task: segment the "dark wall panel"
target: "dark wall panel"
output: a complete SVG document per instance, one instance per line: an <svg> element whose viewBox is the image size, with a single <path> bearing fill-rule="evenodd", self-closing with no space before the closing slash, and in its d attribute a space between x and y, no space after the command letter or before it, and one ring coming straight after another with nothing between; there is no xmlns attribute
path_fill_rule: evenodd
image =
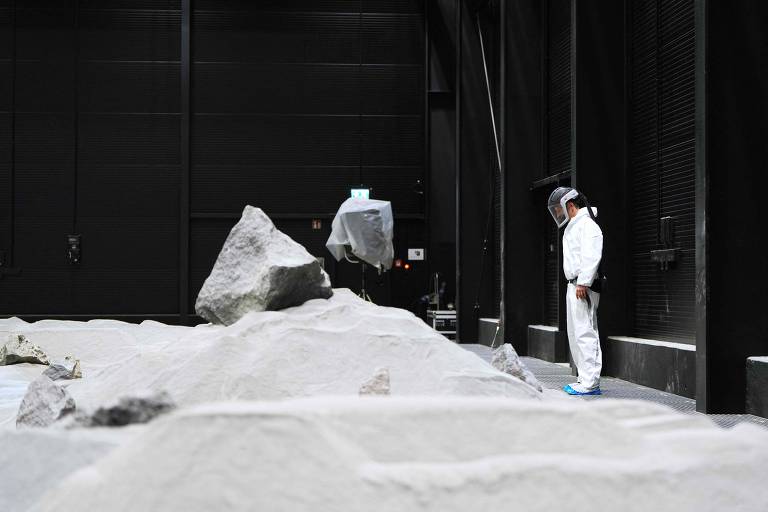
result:
<svg viewBox="0 0 768 512"><path fill-rule="evenodd" d="M744 411L746 383L746 357L768 354L768 323L764 320L767 307L764 272L768 226L765 221L762 179L768 155L765 135L768 124L768 103L766 93L768 81L768 3L758 0L741 0L734 2L697 2L697 8L706 8L706 32L698 34L706 44L706 76L700 74L702 98L705 108L706 131L701 133L701 170L706 172L702 183L700 207L705 207L697 235L701 237L707 270L701 269L697 291L700 318L703 322L697 338L697 409L711 413L735 413Z"/></svg>
<svg viewBox="0 0 768 512"><path fill-rule="evenodd" d="M2 253L3 265L11 265L12 225L12 204L13 200L12 179L12 155L13 131L12 127L13 81L13 57L14 53L13 40L13 14L11 8L11 0L0 0L0 249Z"/></svg>
<svg viewBox="0 0 768 512"><path fill-rule="evenodd" d="M79 34L79 51L81 59L113 61L138 61L142 62L163 61L179 62L180 56L180 1L104 2L93 0L86 2L80 0L80 12L78 20L81 30Z"/></svg>
<svg viewBox="0 0 768 512"><path fill-rule="evenodd" d="M694 44L695 38L693 0L637 0L630 3L630 57L629 155L632 211L631 225L633 236L631 265L634 321L633 332L635 336L693 343L695 335L694 300L695 267L694 218L695 181L694 164L694 90ZM651 261L650 251L663 248L660 233L660 219L667 216L674 217L674 247L679 249L679 259L670 270L662 271L659 264Z"/></svg>
<svg viewBox="0 0 768 512"><path fill-rule="evenodd" d="M349 64L243 63L200 63L195 66L193 80L195 85L194 108L196 113L229 113L354 115L361 111L365 114L410 114L421 111L422 71L416 66L353 65Z"/></svg>
<svg viewBox="0 0 768 512"><path fill-rule="evenodd" d="M79 74L79 107L82 112L147 113L180 112L179 93L180 87L179 64L165 62L85 61L80 63Z"/></svg>
<svg viewBox="0 0 768 512"><path fill-rule="evenodd" d="M544 3L546 7L543 31L545 35L544 80L545 113L544 128L544 164L539 170L538 179L572 171L573 90L572 83L572 0L549 0ZM538 225L542 234L538 247L543 264L540 268L543 287L542 314L539 321L546 325L559 326L562 319L561 310L563 283L560 254L562 250L561 241L562 231L557 228L550 218L542 216ZM568 186L571 182L567 179L545 188L538 196L538 204L544 205L550 192L560 184Z"/></svg>
<svg viewBox="0 0 768 512"><path fill-rule="evenodd" d="M599 320L603 346L607 350L607 335L629 332L627 316L630 288L627 281L628 272L627 241L631 234L627 228L627 219L634 206L627 204L626 140L625 29L626 14L623 2L602 2L598 0L587 0L576 3L575 20L575 62L574 121L575 126L573 143L575 152L574 175L576 188L584 192L599 212L597 220L604 234L602 269L609 280L609 287L600 305Z"/></svg>
<svg viewBox="0 0 768 512"><path fill-rule="evenodd" d="M71 218L73 205L72 200L74 189L74 164L75 154L73 146L74 134L74 119L72 114L48 113L17 113L15 131L15 179L14 188L16 196L15 212L18 217L34 217L65 218L71 223Z"/></svg>
<svg viewBox="0 0 768 512"><path fill-rule="evenodd" d="M268 212L281 214L298 213L308 214L333 213L348 195L347 189L349 184L358 181L359 166L298 166L291 168L279 165L261 165L256 169L247 165L231 165L223 166L197 167L192 189L192 203L197 214L224 213L239 215L246 204L257 206ZM315 181L316 186L312 188L297 186L286 182L284 173L289 172L296 183Z"/></svg>
<svg viewBox="0 0 768 512"><path fill-rule="evenodd" d="M359 129L360 124L357 117L267 116L246 114L240 115L211 114L194 116L192 140L193 184L199 171L204 174L204 167L224 165L242 165L252 167L263 165L279 165L287 167L293 165L358 165L360 152Z"/></svg>
<svg viewBox="0 0 768 512"><path fill-rule="evenodd" d="M456 0L430 0L426 3L429 47L429 78L428 89L432 92L428 95L429 117L429 138L426 142L429 149L429 169L427 175L427 185L429 229L429 244L428 249L430 272L440 273L440 283L447 283L442 308L448 302L454 303L456 280L456 183L455 142L456 138L455 121L455 75L456 35L455 28Z"/></svg>
<svg viewBox="0 0 768 512"><path fill-rule="evenodd" d="M74 141L76 130L74 107L74 11L72 2L54 2L16 3L17 10L8 14L15 18L15 38L12 29L9 49L11 90L8 104L13 120L9 132L14 143L8 185L13 194L13 207L5 211L14 216L12 236L6 238L2 250L12 255L14 266L24 268L22 275L3 278L0 311L7 313L19 313L36 311L57 311L72 312L71 299L72 293L71 278L62 259L64 235L71 229L75 170L75 154Z"/></svg>
<svg viewBox="0 0 768 512"><path fill-rule="evenodd" d="M547 0L546 32L547 38L546 70L547 76L546 87L547 101L546 112L547 154L544 177L571 170L571 96L572 92L571 79L571 49L572 45L571 22L571 0Z"/></svg>
<svg viewBox="0 0 768 512"><path fill-rule="evenodd" d="M137 313L174 313L177 304L178 254L176 235L178 227L179 110L179 2L152 2L84 1L16 2L16 33L8 47L15 47L15 58L8 61L12 87L3 84L4 100L13 98L14 124L10 131L14 140L13 179L11 186L14 192L14 263L22 274L4 279L0 311L6 314L64 315L69 314L111 315ZM72 267L65 258L65 236L73 232L82 236L82 263ZM10 240L6 236L0 250L10 250Z"/></svg>
<svg viewBox="0 0 768 512"><path fill-rule="evenodd" d="M541 246L548 230L552 230L552 222L543 206L542 194L530 192L531 182L542 174L544 148L542 107L545 101L542 84L546 77L541 55L547 50L542 35L542 27L546 20L545 3L538 0L506 2L507 27L506 48L506 94L504 151L505 167L505 199L506 221L504 338L521 354L530 354L527 337L529 324L541 322L543 295Z"/></svg>
<svg viewBox="0 0 768 512"><path fill-rule="evenodd" d="M83 241L83 262L77 270L74 293L76 310L87 313L136 314L177 312L178 298L178 188L180 157L180 2L92 2L81 3L78 15L78 63L76 84L78 93L77 182L77 209L76 228Z"/></svg>
<svg viewBox="0 0 768 512"><path fill-rule="evenodd" d="M458 340L464 343L476 343L478 339L478 321L480 317L491 317L495 313L493 259L493 232L489 232L491 242L486 255L483 250L488 214L493 215L493 183L496 179L497 167L481 50L473 8L467 3L462 3L460 111L460 170L457 181L458 195L457 257L459 264L457 311L458 319ZM485 266L481 276L481 264Z"/></svg>

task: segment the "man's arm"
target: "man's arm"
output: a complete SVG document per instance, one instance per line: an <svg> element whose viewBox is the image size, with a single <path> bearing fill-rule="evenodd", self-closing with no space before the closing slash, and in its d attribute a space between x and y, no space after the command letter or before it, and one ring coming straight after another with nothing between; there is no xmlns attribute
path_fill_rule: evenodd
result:
<svg viewBox="0 0 768 512"><path fill-rule="evenodd" d="M599 265L602 257L603 239L602 233L598 225L590 219L590 221L585 223L584 229L582 233L580 272L576 284L579 286L591 286L596 276Z"/></svg>

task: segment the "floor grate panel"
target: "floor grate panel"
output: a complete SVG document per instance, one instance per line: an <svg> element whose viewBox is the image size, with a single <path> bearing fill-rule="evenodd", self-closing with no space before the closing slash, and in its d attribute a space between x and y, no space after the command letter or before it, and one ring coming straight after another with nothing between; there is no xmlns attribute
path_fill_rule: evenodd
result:
<svg viewBox="0 0 768 512"><path fill-rule="evenodd" d="M686 413L697 414L695 400L610 377L602 377L601 382L602 396L578 397L573 398L589 401L608 399L623 399L647 401L667 406L675 410ZM564 386L576 380L568 366L529 357L521 357L521 359L546 389L560 390ZM746 414L719 414L707 416L723 428L731 428L742 423L748 423L768 428L768 419ZM490 347L477 344L460 344L461 347L477 355L490 364L492 354Z"/></svg>

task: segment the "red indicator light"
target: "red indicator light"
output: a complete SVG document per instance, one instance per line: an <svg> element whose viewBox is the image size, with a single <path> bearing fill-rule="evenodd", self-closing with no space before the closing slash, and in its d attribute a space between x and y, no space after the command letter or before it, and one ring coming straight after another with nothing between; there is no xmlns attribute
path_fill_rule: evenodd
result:
<svg viewBox="0 0 768 512"><path fill-rule="evenodd" d="M394 266L397 268L401 268L403 266L403 262L402 259L396 259L394 262Z"/></svg>
<svg viewBox="0 0 768 512"><path fill-rule="evenodd" d="M407 270L409 270L411 267L411 265L407 263L404 265L404 269Z"/></svg>

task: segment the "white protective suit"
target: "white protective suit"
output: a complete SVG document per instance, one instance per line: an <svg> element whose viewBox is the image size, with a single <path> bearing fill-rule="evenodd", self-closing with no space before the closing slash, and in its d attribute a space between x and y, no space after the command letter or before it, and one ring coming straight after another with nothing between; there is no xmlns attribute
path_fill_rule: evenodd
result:
<svg viewBox="0 0 768 512"><path fill-rule="evenodd" d="M568 222L563 235L563 270L568 283L566 295L567 329L570 350L578 371L578 382L588 391L599 387L602 358L598 328L597 313L600 297L599 293L588 290L589 301L576 298L576 285L592 286L602 257L603 237L600 227L590 217L586 208L581 208L575 217ZM593 207L592 211L597 216L597 210Z"/></svg>

